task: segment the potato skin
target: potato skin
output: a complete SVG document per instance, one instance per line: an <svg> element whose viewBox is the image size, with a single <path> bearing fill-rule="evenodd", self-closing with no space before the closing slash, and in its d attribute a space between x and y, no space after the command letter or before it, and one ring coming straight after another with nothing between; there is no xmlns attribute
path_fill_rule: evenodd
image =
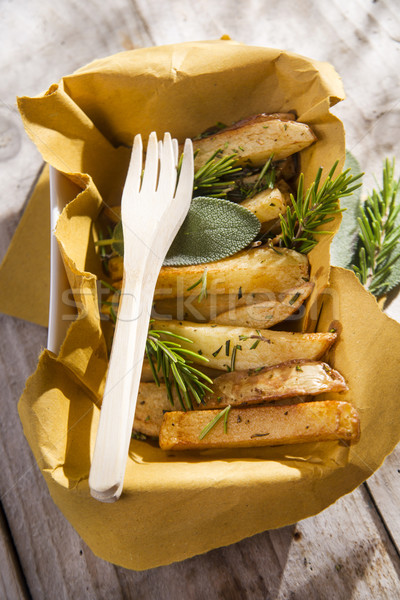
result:
<svg viewBox="0 0 400 600"><path fill-rule="evenodd" d="M227 434L224 431L222 418L203 439L199 440L200 432L221 412L217 410L165 413L161 428L159 442L162 450L180 450L264 446L270 446L301 443L344 440L348 442L357 442L360 434L360 424L357 412L349 403L331 400L320 402L311 402L286 406L247 408L232 408L229 413L227 424Z"/></svg>
<svg viewBox="0 0 400 600"><path fill-rule="evenodd" d="M337 338L336 332L303 333L268 330L260 330L258 334L256 329L251 328L199 323L154 320L152 324L154 329L165 330L190 339L192 343L181 341L182 346L199 354L208 359L207 367L224 370L231 365L233 349L238 346L234 366L236 370L250 369L274 365L291 360L303 358L303 359L316 360L320 359ZM200 358L193 357L194 362L204 364ZM257 339L259 339L257 346L252 347Z"/></svg>
<svg viewBox="0 0 400 600"><path fill-rule="evenodd" d="M236 154L238 164L247 164L255 167L262 166L273 153L275 160L285 159L289 156L306 148L316 140L316 136L308 125L286 118L282 118L279 114L273 115L259 114L234 124L234 125L208 137L193 141L193 148L197 153L195 161L195 169L199 169L220 149L220 157Z"/></svg>
<svg viewBox="0 0 400 600"><path fill-rule="evenodd" d="M229 404L233 406L245 406L267 402L278 399L299 396L317 395L323 393L348 391L348 386L340 373L322 362L302 360L294 360L258 370L235 371L223 374L215 379L212 387L213 393L206 393L204 408L221 408Z"/></svg>
<svg viewBox="0 0 400 600"><path fill-rule="evenodd" d="M188 289L196 283L203 274L207 266L207 289L209 294L237 294L241 287L243 294L255 291L259 293L266 292L281 292L298 285L308 278L309 263L306 256L295 251L284 248L277 250L263 246L248 250L244 250L224 259L218 261L202 264L178 267L163 267L159 275L154 296L155 300L181 296L186 297L192 295L193 291ZM110 259L108 264L111 278L115 281L121 280L123 275L123 258L118 256Z"/></svg>
<svg viewBox="0 0 400 600"><path fill-rule="evenodd" d="M211 321L223 325L261 328L268 329L288 318L299 309L305 300L310 294L314 286L312 282L304 282L297 287L279 294L270 294L270 297L259 301L250 303L246 305L234 306L228 310L220 313Z"/></svg>

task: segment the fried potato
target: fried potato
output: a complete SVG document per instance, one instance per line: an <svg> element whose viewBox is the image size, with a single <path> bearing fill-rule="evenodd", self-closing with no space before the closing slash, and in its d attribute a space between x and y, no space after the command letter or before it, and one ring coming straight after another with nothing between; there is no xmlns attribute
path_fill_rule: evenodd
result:
<svg viewBox="0 0 400 600"><path fill-rule="evenodd" d="M166 330L192 340L193 344L181 341L182 346L207 358L209 367L224 370L233 364L232 353L235 353L234 367L238 370L269 366L295 359L319 360L336 339L336 333L308 333L284 332L268 330L260 330L261 338L255 329L249 328L186 322L155 320L152 324L153 329ZM201 358L197 361L194 356L194 362L201 362Z"/></svg>
<svg viewBox="0 0 400 600"><path fill-rule="evenodd" d="M172 406L168 398L165 384L158 385L154 383L141 383L139 387L133 430L153 437L158 437L165 411L178 410L180 406L177 396L174 393L174 406Z"/></svg>
<svg viewBox="0 0 400 600"><path fill-rule="evenodd" d="M304 282L297 287L280 294L274 294L266 295L267 299L260 302L255 302L251 304L234 307L217 315L211 322L223 325L227 325L247 327L254 327L268 329L276 324L285 320L298 310L302 304L312 291L314 284L309 282Z"/></svg>
<svg viewBox="0 0 400 600"><path fill-rule="evenodd" d="M260 369L235 371L221 375L214 380L212 387L213 393L206 393L204 408L220 408L228 405L237 406L244 406L261 403L278 399L299 396L317 395L322 393L347 391L348 387L342 375L325 363L305 360L294 360L288 362Z"/></svg>
<svg viewBox="0 0 400 600"><path fill-rule="evenodd" d="M308 125L292 120L288 120L287 115L283 117L279 114L273 115L260 114L239 122L208 137L193 141L193 148L197 154L195 160L195 169L200 169L217 151L221 151L220 156L237 155L238 164L245 164L253 166L262 166L273 153L275 160L283 159L306 148L316 140L316 136Z"/></svg>
<svg viewBox="0 0 400 600"><path fill-rule="evenodd" d="M285 292L277 293L255 293L242 295L241 288L236 295L210 294L199 303L197 293L187 297L169 298L155 301L153 306L152 317L160 320L172 319L199 322L210 322L227 325L263 328L268 328L288 318L297 311L313 289L313 283L303 281L302 284Z"/></svg>
<svg viewBox="0 0 400 600"><path fill-rule="evenodd" d="M154 437L158 437L165 412L183 410L180 404L174 387L172 391L174 402L173 407L168 398L166 387L164 383L157 384L149 381L140 383L134 423L132 431ZM305 402L304 397L293 397L270 402L288 405L294 403ZM194 410L200 410L206 408L203 404L200 405L194 404ZM227 406L222 399L218 406L220 408Z"/></svg>
<svg viewBox="0 0 400 600"><path fill-rule="evenodd" d="M276 188L263 190L251 198L245 199L240 204L255 214L262 224L278 218L286 209L290 194L282 192L277 186Z"/></svg>
<svg viewBox="0 0 400 600"><path fill-rule="evenodd" d="M313 442L344 440L348 442L355 442L359 439L360 427L357 412L349 403L337 401L321 401L282 406L247 408L232 408L229 413L227 423L227 433L224 433L223 418L200 441L199 437L202 431L221 411L215 410L181 412L175 411L165 413L162 424L159 439L160 447L164 450L175 450L267 446Z"/></svg>
<svg viewBox="0 0 400 600"><path fill-rule="evenodd" d="M207 266L207 289L209 294L238 294L240 287L243 295L255 290L259 292L281 292L297 285L308 278L308 260L306 256L295 251L284 248L277 250L267 247L260 247L249 250L244 250L224 259L211 263L178 267L163 267L160 272L155 290L154 299L182 296L186 297L193 294L193 290L187 290L199 280ZM108 264L112 281L122 280L123 272L123 260L120 256L111 258Z"/></svg>

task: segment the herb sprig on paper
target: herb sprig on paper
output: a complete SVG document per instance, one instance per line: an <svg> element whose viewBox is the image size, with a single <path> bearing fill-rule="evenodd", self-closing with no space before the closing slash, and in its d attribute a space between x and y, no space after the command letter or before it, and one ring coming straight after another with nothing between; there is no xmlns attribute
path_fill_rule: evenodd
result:
<svg viewBox="0 0 400 600"><path fill-rule="evenodd" d="M346 200L346 211L343 216L343 220L339 234L335 237L331 248L332 264L352 269L366 288L378 298L386 294L400 283L400 179L395 178L395 160L386 159L383 164L381 185L377 185L362 203L359 192L354 194ZM346 156L346 164L350 166L354 173L360 172L360 168L355 158L347 151Z"/></svg>

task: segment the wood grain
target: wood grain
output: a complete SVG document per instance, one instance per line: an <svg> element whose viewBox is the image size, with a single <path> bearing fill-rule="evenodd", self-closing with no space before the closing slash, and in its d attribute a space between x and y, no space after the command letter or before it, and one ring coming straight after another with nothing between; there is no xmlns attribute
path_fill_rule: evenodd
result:
<svg viewBox="0 0 400 600"><path fill-rule="evenodd" d="M63 599L210 599L356 599L397 598L399 589L400 509L400 450L393 453L368 483L323 512L294 526L264 533L178 564L138 573L115 567L94 556L54 505L24 437L15 406L27 376L34 370L39 350L47 342L45 329L3 315L0 319L2 338L0 353L2 417L0 421L0 492L7 524L0 528L1 596L6 598ZM23 130L15 106L15 95L34 95L86 62L127 48L219 37L224 34L249 44L280 47L333 63L343 78L348 99L333 110L345 121L348 144L368 173L378 172L383 157L398 154L400 141L399 60L400 22L397 0L302 1L294 0L254 0L250 2L169 0L114 0L111 6L99 0L76 1L32 0L22 6L14 0L3 4L0 34L4 50L0 62L3 68L0 83L0 182L2 193L0 204L0 259L5 251L42 160ZM26 593L18 569L18 560L29 589ZM9 531L18 554L14 556Z"/></svg>

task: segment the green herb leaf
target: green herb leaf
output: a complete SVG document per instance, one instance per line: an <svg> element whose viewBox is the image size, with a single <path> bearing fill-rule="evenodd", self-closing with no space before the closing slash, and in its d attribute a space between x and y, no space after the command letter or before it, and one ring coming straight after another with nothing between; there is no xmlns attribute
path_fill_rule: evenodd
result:
<svg viewBox="0 0 400 600"><path fill-rule="evenodd" d="M202 401L207 391L212 392L207 383L213 383L209 377L194 367L185 357L189 356L200 356L203 361L208 362L208 359L192 351L183 348L178 340L182 340L193 343L193 341L168 331L156 330L149 328L145 351L149 362L155 383L160 386L159 371L163 374L168 397L172 407L174 404L172 392L174 387L183 410L193 409L193 398L198 405ZM165 336L171 339L164 340L160 337Z"/></svg>
<svg viewBox="0 0 400 600"><path fill-rule="evenodd" d="M216 261L234 254L247 246L255 237L258 233L261 225L256 216L244 207L222 199L201 196L193 199L192 203L186 218L172 244L163 265L173 266L199 264Z"/></svg>
<svg viewBox="0 0 400 600"><path fill-rule="evenodd" d="M382 188L374 189L360 209L360 215L358 219L359 229L358 255L353 268L363 285L377 297L384 295L400 283L400 199L398 198L400 189L400 179L396 180L394 175L395 161L390 162L387 158L383 166L382 180Z"/></svg>
<svg viewBox="0 0 400 600"><path fill-rule="evenodd" d="M361 178L361 174L353 176L346 170L334 179L332 178L339 161L336 161L321 186L322 168L319 168L314 181L304 193L304 175L300 174L296 197L290 194L291 206L287 206L286 213L280 215L280 220L282 231L280 238L280 244L305 254L309 253L318 242L317 236L329 234L332 232L320 228L334 219L334 215L343 211L339 207L339 199L350 195L362 185L357 181Z"/></svg>
<svg viewBox="0 0 400 600"><path fill-rule="evenodd" d="M229 413L231 409L231 405L229 405L221 411L214 419L207 424L201 432L198 439L202 440L211 430L218 422L220 419L224 418L224 432L227 433L227 422Z"/></svg>
<svg viewBox="0 0 400 600"><path fill-rule="evenodd" d="M333 240L330 248L332 265L346 268L350 268L355 259L353 259L357 245L359 228L357 219L360 215L360 208L361 188L357 188L351 195L342 198L340 204L342 209L345 209L342 216L342 222L339 230ZM360 165L354 156L348 151L346 151L345 170L350 169L350 174L354 176L359 175L361 171Z"/></svg>

